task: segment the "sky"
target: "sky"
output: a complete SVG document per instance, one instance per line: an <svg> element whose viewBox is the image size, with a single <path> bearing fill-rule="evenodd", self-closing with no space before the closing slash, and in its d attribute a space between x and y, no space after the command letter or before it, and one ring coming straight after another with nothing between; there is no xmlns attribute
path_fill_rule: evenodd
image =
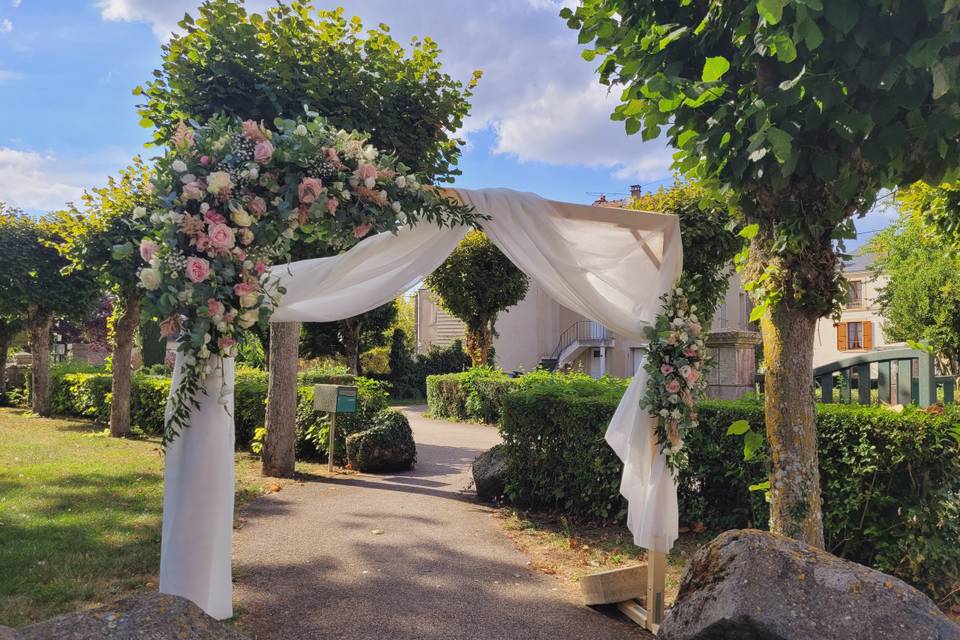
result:
<svg viewBox="0 0 960 640"><path fill-rule="evenodd" d="M595 63L582 60L576 34L557 16L564 0L348 0L338 2L315 1L318 8L344 7L349 15L359 15L366 24L387 23L398 42L407 43L412 35L429 36L440 44L445 71L466 83L475 68L484 71L462 134L467 140L456 185L468 188L507 187L571 202L593 202L601 193L614 200L624 196L632 183L651 191L672 181L671 151L663 141L642 142L638 136L626 136L622 124L608 119L618 99L596 80ZM185 12L194 12L198 0L0 0L0 200L34 213L57 208L81 195L83 189L100 185L138 153L149 157L155 151L143 148L150 131L139 127L132 88L148 80L160 64L161 44L168 39ZM857 223L864 232L884 227L889 213L873 213ZM265 0L247 0L248 10L261 10L275 3Z"/></svg>

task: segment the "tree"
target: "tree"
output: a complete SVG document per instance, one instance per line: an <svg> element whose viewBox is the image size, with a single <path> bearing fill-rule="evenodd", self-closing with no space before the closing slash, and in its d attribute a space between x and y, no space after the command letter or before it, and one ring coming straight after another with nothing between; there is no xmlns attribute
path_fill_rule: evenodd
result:
<svg viewBox="0 0 960 640"><path fill-rule="evenodd" d="M738 234L727 206L708 189L698 183L677 181L672 186L659 188L656 192L644 194L630 201L629 208L636 210L657 212L678 215L684 256L684 287L687 291L689 299L697 306L698 315L705 325L709 325L715 311L727 291L732 270L731 264L734 257L743 247L744 241Z"/></svg>
<svg viewBox="0 0 960 640"><path fill-rule="evenodd" d="M154 72L154 79L133 91L145 100L139 106L143 126L156 127L155 141L167 141L181 119L205 120L218 113L271 122L276 116L296 117L303 114L305 106L323 115L334 126L367 132L378 150L396 152L397 158L426 180L446 180L455 175L462 141L455 137L469 111L469 99L480 72L475 72L466 86L442 72L437 44L429 38L414 41L408 51L392 38L386 25L365 31L359 18L345 19L343 10L314 12L311 2L286 2L261 14L248 14L240 0L208 0L199 7L196 19L186 15L180 25L184 32L162 47L162 67ZM266 423L268 428L262 457L264 475L292 476L294 469L293 435L297 399L283 389L294 388L300 323L271 323L271 335L264 340L270 374ZM313 256L324 254L324 247L314 247Z"/></svg>
<svg viewBox="0 0 960 640"><path fill-rule="evenodd" d="M0 315L0 404L4 404L6 396L6 365L8 353L12 342L14 338L24 327L22 319L18 315L9 314L7 315Z"/></svg>
<svg viewBox="0 0 960 640"><path fill-rule="evenodd" d="M300 338L300 353L308 357L315 358L340 354L346 357L348 366L355 375L362 375L360 355L373 347L384 346L387 342L387 331L397 320L397 307L394 301L360 315L330 323L305 323Z"/></svg>
<svg viewBox="0 0 960 640"><path fill-rule="evenodd" d="M118 178L110 177L106 187L93 189L83 194L81 206L71 205L53 215L52 225L58 241L54 247L71 263L67 271L81 272L96 280L102 289L111 293L115 300L111 335L112 349L112 367L110 433L112 437L123 437L130 433L131 357L135 336L140 323L141 291L138 287L138 271L142 263L138 249L141 239L128 222L136 207L153 210L156 198L151 194L150 185L151 170L138 156L130 166L120 171Z"/></svg>
<svg viewBox="0 0 960 640"><path fill-rule="evenodd" d="M51 329L54 319L61 316L82 321L102 297L96 283L86 272L61 273L70 265L51 245L63 240L53 232L49 221L39 221L24 215L21 211L0 205L0 277L0 314L7 315L15 314L24 319L29 336L29 344L33 359L31 370L32 410L42 416L50 415L49 392L49 376Z"/></svg>
<svg viewBox="0 0 960 640"><path fill-rule="evenodd" d="M951 0L755 0L658 2L654 0L586 0L574 11L565 7L560 13L579 34L587 60L599 58L600 82L623 89L612 118L623 121L628 134L642 133L644 141L664 136L675 149L675 168L719 187L746 222L743 234L751 240L745 270L747 285L757 304L754 319L761 319L766 368L765 414L771 454L771 530L823 546L820 488L811 378L813 338L817 319L836 310L844 289L835 242L852 233L852 217L869 211L879 189L924 179L936 182L958 166L960 122L957 87L960 70L960 7Z"/></svg>
<svg viewBox="0 0 960 640"><path fill-rule="evenodd" d="M470 231L441 266L426 279L425 284L439 299L441 305L446 311L466 323L466 350L474 366L486 364L495 331L495 324L498 313L516 304L525 297L528 287L528 279L481 231Z"/></svg>
<svg viewBox="0 0 960 640"><path fill-rule="evenodd" d="M874 272L889 279L880 291L879 301L884 319L882 327L885 336L892 341L912 341L925 343L932 348L942 370L954 376L960 376L960 257L952 249L952 240L943 235L940 229L927 219L925 206L935 189L925 184L919 183L899 191L895 199L901 213L895 223L874 237L867 248L875 253Z"/></svg>

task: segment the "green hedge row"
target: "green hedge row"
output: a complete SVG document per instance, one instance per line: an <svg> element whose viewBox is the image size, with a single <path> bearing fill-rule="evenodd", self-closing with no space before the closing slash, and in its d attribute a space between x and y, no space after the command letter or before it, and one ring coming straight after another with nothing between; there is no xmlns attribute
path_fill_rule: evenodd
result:
<svg viewBox="0 0 960 640"><path fill-rule="evenodd" d="M823 499L823 518L827 548L834 553L900 577L942 601L960 581L960 412L951 409L940 416L910 408L899 414L883 408L819 404L817 416ZM619 400L608 383L593 390L543 387L523 389L504 397L501 429L505 443L508 497L519 505L560 511L589 520L623 520L626 504L618 492L622 465L602 437ZM766 478L766 458L744 462L742 438L726 435L727 427L735 420L746 419L756 431L763 432L763 407L757 402L703 402L699 408L701 426L685 440L689 460L679 477L680 519L685 524L702 521L713 530L767 525L768 509L762 493L749 491L749 486ZM959 602L958 594L952 594L949 601Z"/></svg>
<svg viewBox="0 0 960 640"><path fill-rule="evenodd" d="M311 377L311 386L299 386L297 417L298 441L297 446L298 456L307 459L324 457L327 451L328 421L325 413L312 411L313 383L354 384L358 385L358 410L356 414L338 417L336 458L345 459L344 441L346 436L369 425L373 415L388 405L386 393L378 382L351 376L316 376ZM112 375L105 373L69 373L52 368L50 382L52 412L59 415L87 418L105 426L109 423ZM235 404L234 417L236 446L242 449L250 447L256 427L263 427L268 386L268 374L259 370L238 369L235 380ZM131 386L131 425L152 436L162 433L165 407L171 381L168 377L135 374Z"/></svg>

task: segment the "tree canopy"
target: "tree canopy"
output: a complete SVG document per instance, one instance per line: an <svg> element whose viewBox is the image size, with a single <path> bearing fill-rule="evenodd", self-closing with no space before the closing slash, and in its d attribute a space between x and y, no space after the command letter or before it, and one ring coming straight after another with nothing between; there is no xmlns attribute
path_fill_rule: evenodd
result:
<svg viewBox="0 0 960 640"><path fill-rule="evenodd" d="M486 364L495 329L495 323L498 314L521 301L528 291L528 279L481 231L470 231L439 268L427 277L425 284L439 299L441 305L447 312L463 321L467 326L466 350L474 365Z"/></svg>
<svg viewBox="0 0 960 640"><path fill-rule="evenodd" d="M867 248L876 254L874 271L888 279L880 291L879 302L884 320L882 328L885 335L890 341L920 342L932 348L944 370L955 376L960 375L960 257L952 250L952 241L927 219L926 205L936 190L922 182L899 191L895 201L900 210L900 215L894 224L874 237Z"/></svg>
<svg viewBox="0 0 960 640"><path fill-rule="evenodd" d="M320 358L330 356L341 355L347 358L351 370L356 374L362 374L360 363L360 355L372 348L386 345L388 341L387 331L396 322L398 315L398 309L395 302L390 302L361 315L330 323L304 323L300 341L300 353L309 358Z"/></svg>
<svg viewBox="0 0 960 640"><path fill-rule="evenodd" d="M272 122L275 117L302 117L305 106L321 114L337 127L369 133L373 145L384 152L394 152L405 165L432 178L442 179L454 176L462 142L454 136L469 111L469 99L479 71L465 85L442 72L438 44L428 37L414 41L408 51L392 38L385 23L365 32L358 16L347 20L342 9L315 12L311 2L281 3L262 14L248 13L240 0L208 0L198 8L196 18L186 15L180 25L186 33L172 37L162 48L163 66L154 72L155 79L134 91L145 100L139 106L143 126L156 127L156 142L168 141L179 121L192 118L206 120L217 113Z"/></svg>

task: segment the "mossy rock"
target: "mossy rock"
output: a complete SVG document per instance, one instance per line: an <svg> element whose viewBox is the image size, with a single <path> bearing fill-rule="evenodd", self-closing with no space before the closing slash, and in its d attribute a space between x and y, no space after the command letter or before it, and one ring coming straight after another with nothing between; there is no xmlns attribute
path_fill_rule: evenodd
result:
<svg viewBox="0 0 960 640"><path fill-rule="evenodd" d="M346 440L347 459L352 468L364 472L391 471L403 471L412 468L416 461L416 448L411 427L405 415L397 410L382 410L374 416L371 428L348 436Z"/></svg>

